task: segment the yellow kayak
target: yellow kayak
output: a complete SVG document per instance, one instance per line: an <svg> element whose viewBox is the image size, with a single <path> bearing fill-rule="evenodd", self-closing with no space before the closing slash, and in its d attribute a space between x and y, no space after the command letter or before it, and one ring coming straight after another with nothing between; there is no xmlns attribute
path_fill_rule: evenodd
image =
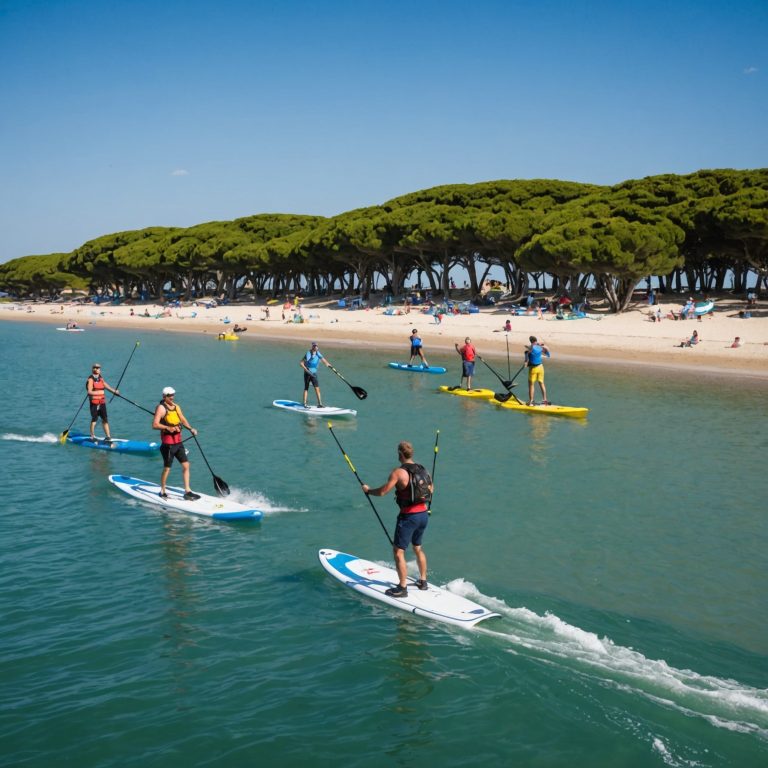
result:
<svg viewBox="0 0 768 768"><path fill-rule="evenodd" d="M239 336L238 336L234 334L219 334L218 336L218 340L235 341L239 340Z"/></svg>
<svg viewBox="0 0 768 768"><path fill-rule="evenodd" d="M475 388L468 390L461 387L453 386L440 386L439 391L459 396L480 399L490 399L494 397L494 391L489 389Z"/></svg>
<svg viewBox="0 0 768 768"><path fill-rule="evenodd" d="M583 407L576 407L556 405L552 404L547 405L537 404L532 406L516 401L513 397L505 402L500 402L492 398L491 402L502 408L540 414L576 417L585 417L590 409Z"/></svg>

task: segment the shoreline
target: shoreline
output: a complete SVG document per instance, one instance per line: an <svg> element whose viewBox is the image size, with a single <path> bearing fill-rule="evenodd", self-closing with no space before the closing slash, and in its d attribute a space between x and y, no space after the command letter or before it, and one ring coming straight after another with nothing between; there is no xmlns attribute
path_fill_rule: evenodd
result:
<svg viewBox="0 0 768 768"><path fill-rule="evenodd" d="M413 327L419 329L428 359L430 351L451 352L469 336L481 355L492 357L507 356L507 342L513 359L520 360L530 335L535 335L552 349L552 362L590 366L639 367L707 375L718 375L768 382L768 313L754 312L748 321L737 316L744 303L732 298L716 300L716 312L699 320L666 320L668 311L679 308L679 302L660 305L665 320L650 322L648 306L637 306L619 315L590 314L588 318L565 320L512 315L502 306L482 308L476 315L445 315L440 323L415 307L406 315L399 306L393 309L401 314L384 315L384 307L353 310L338 308L338 299L307 299L300 304L304 322L291 322L297 310L279 303L241 303L210 307L198 302L171 309L158 304L104 305L72 303L0 302L0 321L35 322L60 327L74 321L87 332L104 326L152 332L200 333L215 337L222 332L231 333L236 324L248 328L239 335L241 340L289 341L307 345L315 339L325 346L375 344L378 348L398 350L400 358L408 354L408 337ZM691 335L697 329L702 341L694 348L679 347L681 341ZM740 336L744 345L736 349L730 346L736 336ZM511 331L504 331L505 320L511 320ZM271 318L264 319L268 305Z"/></svg>

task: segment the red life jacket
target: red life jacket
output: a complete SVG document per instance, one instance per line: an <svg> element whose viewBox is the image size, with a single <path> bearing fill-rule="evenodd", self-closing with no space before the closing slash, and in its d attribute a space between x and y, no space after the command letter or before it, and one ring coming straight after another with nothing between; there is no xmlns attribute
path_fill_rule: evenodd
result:
<svg viewBox="0 0 768 768"><path fill-rule="evenodd" d="M88 377L93 382L91 391L89 392L89 396L91 404L98 405L105 403L105 386L103 378L99 377L97 378L92 375ZM88 389L87 383L86 379L86 389Z"/></svg>

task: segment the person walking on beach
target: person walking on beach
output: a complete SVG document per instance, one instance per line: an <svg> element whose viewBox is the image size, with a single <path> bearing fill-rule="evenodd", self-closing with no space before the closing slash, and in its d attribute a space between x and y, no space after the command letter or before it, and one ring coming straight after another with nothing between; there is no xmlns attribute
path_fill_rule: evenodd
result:
<svg viewBox="0 0 768 768"><path fill-rule="evenodd" d="M525 346L525 362L528 367L528 373L529 395L527 405L531 406L535 405L534 396L535 385L538 381L542 396L542 405L549 405L544 380L544 368L542 362L542 356L551 357L550 352L544 343L540 343L534 335L529 337L530 345Z"/></svg>
<svg viewBox="0 0 768 768"><path fill-rule="evenodd" d="M160 449L164 465L161 475L159 496L167 499L166 483L174 458L181 464L185 491L184 500L199 500L200 495L192 492L190 485L190 466L187 452L182 440L182 427L186 427L194 436L198 434L197 430L191 427L181 408L175 401L175 389L171 387L165 387L162 391L162 399L155 410L152 428L161 431L161 445Z"/></svg>
<svg viewBox="0 0 768 768"><path fill-rule="evenodd" d="M474 371L476 354L476 348L472 345L470 337L466 337L464 345L461 348L456 342L455 347L462 360L462 383L465 377L467 381L467 391L471 390L472 386L472 379Z"/></svg>
<svg viewBox="0 0 768 768"><path fill-rule="evenodd" d="M321 393L318 381L318 366L321 361L329 368L330 365L320 352L318 346L317 342L312 342L310 350L306 352L300 361L300 365L304 372L303 407L308 408L307 401L309 385L312 384L317 400L317 404L319 408L323 408Z"/></svg>
<svg viewBox="0 0 768 768"><path fill-rule="evenodd" d="M91 375L86 380L86 389L90 404L91 423L90 424L90 439L95 442L95 426L100 417L104 431L106 442L111 442L111 434L108 419L105 392L106 389L115 394L119 394L118 390L113 388L105 381L101 375L101 365L97 363L93 363Z"/></svg>
<svg viewBox="0 0 768 768"><path fill-rule="evenodd" d="M408 365L411 366L415 357L421 358L423 368L429 365L428 364L423 353L423 346L422 341L418 333L417 329L414 328L409 339L411 347L410 352L410 357Z"/></svg>
<svg viewBox="0 0 768 768"><path fill-rule="evenodd" d="M408 597L407 580L406 549L412 544L418 567L420 578L415 581L415 586L420 590L428 590L427 573L427 559L422 547L422 539L429 520L428 506L433 490L432 479L425 468L413 461L414 448L410 442L403 441L398 444L397 450L400 466L392 470L387 481L379 488L371 488L363 483L362 488L365 494L382 497L395 487L395 500L399 508L394 537L393 551L399 584L385 591L390 597Z"/></svg>

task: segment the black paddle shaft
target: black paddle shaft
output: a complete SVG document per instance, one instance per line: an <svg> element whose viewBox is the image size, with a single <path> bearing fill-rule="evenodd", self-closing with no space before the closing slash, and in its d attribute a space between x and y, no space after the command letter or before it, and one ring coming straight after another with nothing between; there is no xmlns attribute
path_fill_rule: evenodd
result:
<svg viewBox="0 0 768 768"><path fill-rule="evenodd" d="M355 386L349 383L338 370L335 369L332 365L328 364L328 366L332 372L338 376L346 384L347 384L358 398L358 399L363 400L367 398L368 394L363 388Z"/></svg>

